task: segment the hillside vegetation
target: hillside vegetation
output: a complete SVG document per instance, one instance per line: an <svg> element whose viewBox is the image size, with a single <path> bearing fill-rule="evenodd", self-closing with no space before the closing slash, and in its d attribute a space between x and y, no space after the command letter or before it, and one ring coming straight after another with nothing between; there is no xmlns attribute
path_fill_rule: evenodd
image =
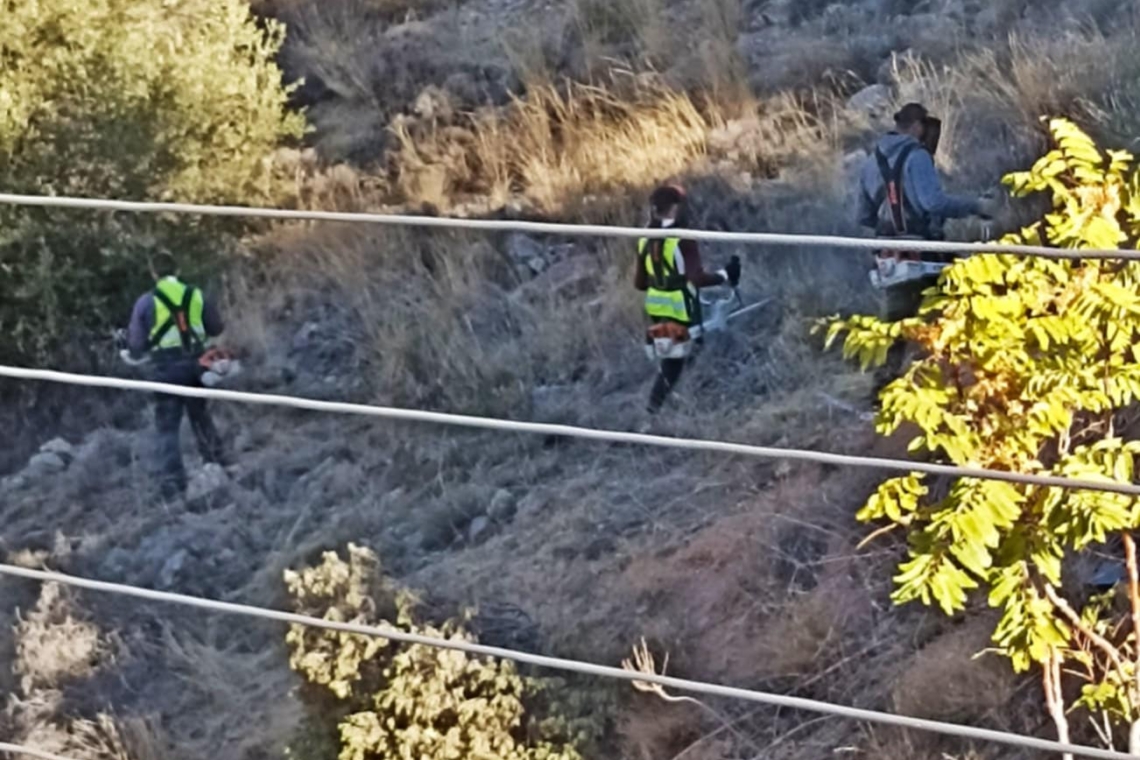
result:
<svg viewBox="0 0 1140 760"><path fill-rule="evenodd" d="M0 2L0 185L31 192L641 224L646 191L667 178L686 183L700 228L853 234L852 175L898 103L922 99L947 122L939 159L951 189L975 194L1032 165L1049 145L1043 115L1070 117L1105 147L1130 148L1140 133L1137 22L1131 2L699 0L285 0L141 3ZM616 666L641 639L672 674L1052 737L1036 684L984 655L997 619L981 604L956 617L891 603L892 575L906 548L900 536L864 546L855 516L884 479L876 472L453 430L221 405L215 410L238 455L235 471L222 475L191 458L191 498L167 505L150 496L151 418L141 397L3 384L2 419L14 440L0 455L0 552L7 561L228 600L368 619ZM227 340L246 360L241 388L622 429L650 424L641 410L653 371L639 351L642 318L629 243L322 224L234 227L187 219L0 209L0 322L12 337L4 359L123 372L93 337L120 325L145 281L146 254L161 243L176 249L227 311ZM360 642L314 640L268 625L0 579L0 735L83 760L381 757L397 745L434 758L430 731L455 729L450 712L398 711L409 693L482 704L485 677L502 684L500 707L463 724L462 742L495 744L508 756L712 760L758 757L809 760L841 752L875 759L1031 757L999 748L734 703L677 704L622 686L395 648L349 662ZM874 437L875 378L822 349L815 318L873 310L863 254L823 248L749 249L705 246L710 268L736 252L745 260L744 297L771 304L709 344L654 430L669 434L902 457L907 440ZM349 684L336 693L317 669L342 643ZM1037 202L1011 202L1002 232L1041 217ZM350 584L314 601L303 588L325 571ZM975 239L983 230L964 222L950 229L955 239ZM1074 740L1098 742L1094 728L1073 724Z"/></svg>

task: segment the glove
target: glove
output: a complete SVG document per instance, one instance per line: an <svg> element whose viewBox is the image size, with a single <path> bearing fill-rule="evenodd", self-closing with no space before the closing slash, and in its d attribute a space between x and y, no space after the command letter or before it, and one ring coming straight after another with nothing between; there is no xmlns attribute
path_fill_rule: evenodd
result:
<svg viewBox="0 0 1140 760"><path fill-rule="evenodd" d="M978 199L978 216L984 220L992 220L1002 211L1002 204L1000 199L990 196L983 196Z"/></svg>
<svg viewBox="0 0 1140 760"><path fill-rule="evenodd" d="M130 366L140 366L147 363L147 358L145 357L138 359L133 358L129 349L122 349L120 352L120 359Z"/></svg>
<svg viewBox="0 0 1140 760"><path fill-rule="evenodd" d="M723 275L730 286L736 288L739 284L741 273L741 262L739 256L733 255L730 259L728 264L722 271Z"/></svg>

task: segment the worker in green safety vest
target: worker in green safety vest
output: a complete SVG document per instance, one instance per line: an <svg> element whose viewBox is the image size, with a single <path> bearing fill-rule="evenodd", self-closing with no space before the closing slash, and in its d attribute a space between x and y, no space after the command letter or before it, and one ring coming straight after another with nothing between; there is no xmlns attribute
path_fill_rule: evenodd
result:
<svg viewBox="0 0 1140 760"><path fill-rule="evenodd" d="M696 241L684 239L679 232L677 237L662 239L641 239L638 244L638 263L635 276L635 288L646 293L645 307L647 315L654 324L670 323L685 327L700 325L702 320L699 293L701 288L723 285L738 286L742 266L738 257L733 256L725 268L715 273L703 270L700 251ZM650 196L650 229L674 228L680 230L689 226L688 200L684 189L675 185L665 185L656 189ZM657 412L677 383L688 359L665 358L660 361L658 375L650 394L648 410L651 414Z"/></svg>
<svg viewBox="0 0 1140 760"><path fill-rule="evenodd" d="M165 250L152 257L150 269L156 287L139 297L135 305L128 330L128 349L133 360L149 358L154 381L192 387L202 387L203 368L199 361L206 350L210 339L219 336L225 328L214 300L205 297L201 290L179 280L177 260ZM223 443L208 410L206 400L157 393L155 413L162 498L171 499L186 491L187 479L180 448L180 430L184 411L189 419L203 459L209 463L227 464Z"/></svg>

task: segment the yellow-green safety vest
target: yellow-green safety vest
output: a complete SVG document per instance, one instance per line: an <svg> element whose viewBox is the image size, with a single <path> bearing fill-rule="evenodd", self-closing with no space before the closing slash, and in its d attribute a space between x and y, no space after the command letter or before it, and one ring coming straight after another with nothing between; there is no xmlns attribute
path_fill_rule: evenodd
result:
<svg viewBox="0 0 1140 760"><path fill-rule="evenodd" d="M644 257L644 263L649 282L646 298L646 312L650 317L668 319L687 325L693 321L693 305L697 296L696 291L685 275L678 272L676 260L680 250L680 238L669 238L664 240L661 255L661 271L658 272L651 252L647 251L648 239L639 240L639 254Z"/></svg>
<svg viewBox="0 0 1140 760"><path fill-rule="evenodd" d="M189 353L204 348L208 339L203 320L204 300L200 290L184 284L174 277L167 277L157 283L154 294L154 320L150 334L150 346L152 350L183 349Z"/></svg>

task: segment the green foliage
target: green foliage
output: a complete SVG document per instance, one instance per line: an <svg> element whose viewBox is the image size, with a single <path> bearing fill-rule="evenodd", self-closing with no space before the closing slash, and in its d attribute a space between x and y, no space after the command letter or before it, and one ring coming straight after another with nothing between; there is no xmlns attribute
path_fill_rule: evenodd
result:
<svg viewBox="0 0 1140 760"><path fill-rule="evenodd" d="M270 154L281 141L301 136L304 118L286 111L287 90L274 60L285 33L279 24L258 25L243 0L0 0L0 184L7 192L213 203L256 203L277 198ZM126 310L124 289L146 285L146 253L154 244L167 244L206 270L224 250L223 233L242 229L234 223L4 208L0 209L0 321L8 355L20 358L42 356L63 332L90 327Z"/></svg>
<svg viewBox="0 0 1140 760"><path fill-rule="evenodd" d="M328 689L345 707L339 716L340 760L399 757L404 758L539 760L578 760L579 755L566 740L570 724L552 717L536 721L524 706L544 699L555 683L522 677L512 663L470 656L466 653L349 634L293 626L286 638L291 650L290 665L310 683ZM381 579L378 560L370 550L349 545L347 562L332 552L325 553L321 565L285 575L286 583L298 611L332 620L381 625L387 622L406 632L458 641L476 641L458 619L438 625L417 621L416 600L408 593L394 590Z"/></svg>
<svg viewBox="0 0 1140 760"><path fill-rule="evenodd" d="M994 254L957 260L927 294L918 316L889 325L867 316L829 322L828 345L845 334L844 354L867 367L884 363L888 348L903 338L919 346L922 357L882 392L876 430L887 436L906 426L918 428L910 449L957 465L1110 482L1131 482L1140 445L1117 436L1118 412L1137 403L1140 388L1140 264L1101 259L1067 260ZM1089 683L1080 703L1122 717L1136 714L1137 696L1129 691L1136 660L1134 640L1124 638L1109 606L1093 601L1079 617L1060 596L1064 558L1139 525L1138 502L1120 495L961 479L946 488L919 474L885 481L858 516L907 531L910 553L896 577L895 601L936 604L949 615L965 608L973 590L985 590L990 605L1004 610L993 639L1017 671L1056 661L1086 664ZM1010 175L1005 182L1016 196L1049 193L1053 208L1043 219L1002 241L1073 249L1135 247L1140 234L1140 179L1127 152L1102 152L1072 123L1057 118L1049 123L1057 146L1028 171ZM1110 649L1124 665L1108 667Z"/></svg>

